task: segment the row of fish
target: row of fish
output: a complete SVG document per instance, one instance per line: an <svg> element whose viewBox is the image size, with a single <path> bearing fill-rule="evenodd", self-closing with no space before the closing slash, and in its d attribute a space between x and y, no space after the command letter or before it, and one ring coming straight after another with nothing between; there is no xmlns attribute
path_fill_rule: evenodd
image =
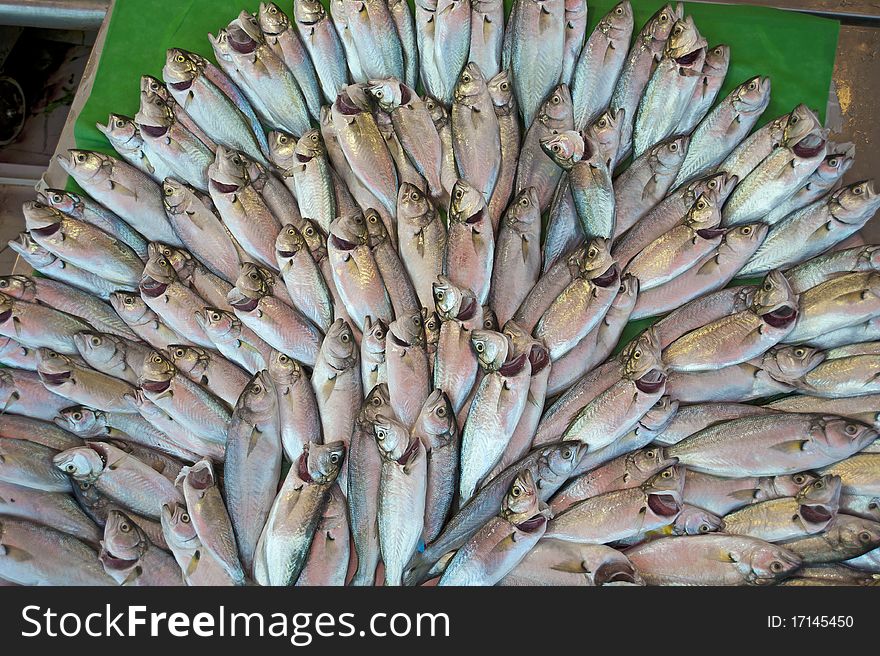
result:
<svg viewBox="0 0 880 656"><path fill-rule="evenodd" d="M102 130L116 154L73 149L58 161L85 193L45 189L23 207L27 231L9 244L36 273L0 276L0 581L26 585L418 585L864 585L880 575L880 260L877 247L850 240L880 206L874 181L842 182L855 157L852 144L834 144L816 114L803 104L755 129L770 102L771 80L754 76L718 99L732 53L725 45L711 47L680 4L661 7L637 33L629 2L617 4L588 35L584 0L516 0L506 23L501 0L331 0L294 0L292 18L271 2L241 14L209 38L215 60L176 47L167 51L162 79L142 76L137 115L111 114ZM663 316L633 339L623 339L629 320Z"/></svg>

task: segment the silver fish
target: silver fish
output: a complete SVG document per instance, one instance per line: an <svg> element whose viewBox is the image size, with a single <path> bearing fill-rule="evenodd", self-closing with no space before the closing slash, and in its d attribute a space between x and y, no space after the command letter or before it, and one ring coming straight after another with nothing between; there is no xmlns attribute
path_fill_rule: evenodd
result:
<svg viewBox="0 0 880 656"><path fill-rule="evenodd" d="M705 59L701 73L701 78L688 105L676 129L678 134L690 134L706 115L713 105L727 74L730 58L730 47L722 44L712 47L707 50Z"/></svg>
<svg viewBox="0 0 880 656"><path fill-rule="evenodd" d="M320 82L324 98L327 102L333 102L338 92L349 82L343 45L335 28L322 4L315 0L296 0L293 4L293 13L297 28L304 46L309 54Z"/></svg>
<svg viewBox="0 0 880 656"><path fill-rule="evenodd" d="M53 392L72 401L71 405L79 403L101 410L126 413L132 411L123 397L135 391L132 384L79 364L64 355L48 349L38 349L38 373L43 384Z"/></svg>
<svg viewBox="0 0 880 656"><path fill-rule="evenodd" d="M449 227L447 245L444 261L444 274L455 284L473 291L479 304L483 305L487 300L491 281L495 243L491 222L485 199L480 191L465 180L459 179L454 186L448 213Z"/></svg>

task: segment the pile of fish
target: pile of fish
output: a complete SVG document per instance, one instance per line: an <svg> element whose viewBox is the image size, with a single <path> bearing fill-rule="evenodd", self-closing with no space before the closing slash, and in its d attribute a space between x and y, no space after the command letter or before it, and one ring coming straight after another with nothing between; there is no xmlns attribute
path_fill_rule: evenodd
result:
<svg viewBox="0 0 880 656"><path fill-rule="evenodd" d="M875 583L880 567L880 249L849 240L880 208L880 192L873 181L842 182L854 158L852 145L833 143L814 112L802 105L754 130L770 100L770 79L755 76L719 99L732 52L709 44L681 6L664 6L637 32L629 2L618 3L587 35L585 0L516 0L506 24L501 0L374 0L294 0L292 18L271 2L239 16L210 38L216 62L178 48L167 51L162 79L141 78L139 112L100 125L118 156L73 149L59 161L87 195L46 188L23 207L28 231L10 244L38 274L0 277L0 579L13 584L232 585L610 585L858 585ZM629 320L663 316L631 340L620 339Z"/></svg>

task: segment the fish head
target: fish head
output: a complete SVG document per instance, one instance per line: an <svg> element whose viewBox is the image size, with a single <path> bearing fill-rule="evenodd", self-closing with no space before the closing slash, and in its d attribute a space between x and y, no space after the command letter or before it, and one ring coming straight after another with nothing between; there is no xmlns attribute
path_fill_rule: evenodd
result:
<svg viewBox="0 0 880 656"><path fill-rule="evenodd" d="M386 349L405 350L414 346L419 346L424 347L425 343L425 335L421 310L397 317L399 318L389 324L386 339Z"/></svg>
<svg viewBox="0 0 880 656"><path fill-rule="evenodd" d="M507 338L501 333L489 330L476 329L472 331L470 341L479 363L482 368L488 372L498 371L503 365L507 359L510 345Z"/></svg>
<svg viewBox="0 0 880 656"><path fill-rule="evenodd" d="M663 395L657 401L646 413L639 421L639 425L652 431L660 431L666 428L675 416L679 406L679 402L668 395Z"/></svg>
<svg viewBox="0 0 880 656"><path fill-rule="evenodd" d="M769 77L757 76L748 80L735 89L732 95L734 108L738 113L747 115L751 114L762 113L766 108L769 103L771 88L771 81Z"/></svg>
<svg viewBox="0 0 880 656"><path fill-rule="evenodd" d="M694 55L707 47L707 41L699 32L694 21L691 16L684 16L675 23L671 31L666 45L665 56L675 60L680 66L688 66L694 63L697 59Z"/></svg>
<svg viewBox="0 0 880 656"><path fill-rule="evenodd" d="M268 371L276 386L294 386L305 374L301 364L293 358L279 351L273 350L270 357L268 365Z"/></svg>
<svg viewBox="0 0 880 656"><path fill-rule="evenodd" d="M473 318L477 312L478 306L474 293L470 290L456 286L449 278L440 274L432 286L436 312L444 321L459 318L465 320Z"/></svg>
<svg viewBox="0 0 880 656"><path fill-rule="evenodd" d="M171 177L166 177L162 183L163 201L164 206L167 212L174 215L178 215L186 211L193 192L187 185Z"/></svg>
<svg viewBox="0 0 880 656"><path fill-rule="evenodd" d="M578 276L591 281L599 287L607 287L612 284L619 285L619 278L618 269L610 253L610 240L596 237L589 240L583 250L579 252L580 257L578 263Z"/></svg>
<svg viewBox="0 0 880 656"><path fill-rule="evenodd" d="M482 307L482 329L496 331L499 329L497 318L494 312L488 304L483 306Z"/></svg>
<svg viewBox="0 0 880 656"><path fill-rule="evenodd" d="M402 182L397 196L398 212L398 217L405 222L419 228L425 228L436 216L436 211L430 201L423 192L414 185L408 182Z"/></svg>
<svg viewBox="0 0 880 656"><path fill-rule="evenodd" d="M666 377L666 368L662 361L660 344L655 332L650 327L624 348L620 355L623 366L623 375L631 380L635 381L638 388L642 391L648 393L655 392L665 385Z"/></svg>
<svg viewBox="0 0 880 656"><path fill-rule="evenodd" d="M292 224L286 224L280 231L276 239L275 245L276 253L279 259L291 259L301 252L309 253L308 246L303 236L297 228Z"/></svg>
<svg viewBox="0 0 880 656"><path fill-rule="evenodd" d="M19 275L10 275L6 276L0 276L0 292L15 299L33 302L36 298L36 286L33 280L27 276Z"/></svg>
<svg viewBox="0 0 880 656"><path fill-rule="evenodd" d="M305 132L296 143L295 152L295 159L298 164L306 164L313 159L322 157L326 155L326 149L320 131L316 129L312 129Z"/></svg>
<svg viewBox="0 0 880 656"><path fill-rule="evenodd" d="M734 253L753 253L765 239L769 231L769 225L762 223L756 223L752 224L747 224L735 227L726 231L723 238L723 243Z"/></svg>
<svg viewBox="0 0 880 656"><path fill-rule="evenodd" d="M110 297L110 302L115 311L130 325L139 325L143 319L151 313L151 312L139 294L126 291L114 291Z"/></svg>
<svg viewBox="0 0 880 656"><path fill-rule="evenodd" d="M261 370L254 374L238 399L235 410L248 421L255 423L261 419L276 413L277 404L276 389L268 370Z"/></svg>
<svg viewBox="0 0 880 656"><path fill-rule="evenodd" d="M143 134L153 137L159 137L164 135L175 120L173 109L162 96L147 90L142 90L140 96L140 106L135 118L135 122Z"/></svg>
<svg viewBox="0 0 880 656"><path fill-rule="evenodd" d="M642 34L649 37L653 42L658 43L665 44L675 24L682 16L682 10L679 2L679 7L674 7L670 4L666 4L656 12L644 27Z"/></svg>
<svg viewBox="0 0 880 656"><path fill-rule="evenodd" d="M857 259L859 263L859 270L869 269L875 271L880 271L880 246L874 245L864 245L858 253Z"/></svg>
<svg viewBox="0 0 880 656"><path fill-rule="evenodd" d="M685 479L685 469L683 465L677 464L666 468L651 477L641 486L648 496L648 506L656 515L672 517L678 514L682 507L682 497Z"/></svg>
<svg viewBox="0 0 880 656"><path fill-rule="evenodd" d="M145 266L140 285L140 289L142 293L151 298L159 296L166 290L167 286L174 282L180 280L177 272L168 259L161 255L157 255L149 258Z"/></svg>
<svg viewBox="0 0 880 656"><path fill-rule="evenodd" d="M678 170L686 155L690 139L689 135L680 135L664 141L656 145L652 148L651 155L656 163L654 169L659 172L665 171L671 173Z"/></svg>
<svg viewBox="0 0 880 656"><path fill-rule="evenodd" d="M149 547L148 540L142 530L123 512L115 509L109 511L106 521L102 545L107 552L116 558L129 561L137 561Z"/></svg>
<svg viewBox="0 0 880 656"><path fill-rule="evenodd" d="M612 310L624 313L631 311L635 304L639 290L639 281L637 277L630 273L625 273L620 279L619 291L612 303Z"/></svg>
<svg viewBox="0 0 880 656"><path fill-rule="evenodd" d="M280 130L273 130L268 134L267 138L269 150L269 156L272 162L288 177L292 175L296 164L295 158L298 141L295 136L287 132Z"/></svg>
<svg viewBox="0 0 880 656"><path fill-rule="evenodd" d="M674 466L678 463L678 458L666 455L666 451L663 447L653 446L636 451L630 454L629 461L638 471L645 475L653 475Z"/></svg>
<svg viewBox="0 0 880 656"><path fill-rule="evenodd" d="M345 461L346 450L345 443L341 440L322 444L308 443L300 460L302 469L303 463L312 481L319 484L328 484L335 480Z"/></svg>
<svg viewBox="0 0 880 656"><path fill-rule="evenodd" d="M672 526L672 535L695 535L715 532L723 530L724 522L722 518L708 511L698 507L685 504Z"/></svg>
<svg viewBox="0 0 880 656"><path fill-rule="evenodd" d="M53 456L53 463L57 469L79 481L94 482L101 474L106 466L106 462L101 453L95 450L95 442L85 446L72 448L61 452Z"/></svg>
<svg viewBox="0 0 880 656"><path fill-rule="evenodd" d="M74 342L77 349L83 357L87 356L91 360L103 363L108 363L115 358L124 346L119 337L109 334L103 334L99 332L89 331L82 331L73 336Z"/></svg>
<svg viewBox="0 0 880 656"><path fill-rule="evenodd" d="M361 245L367 244L368 240L367 226L363 213L359 210L343 216L335 217L330 226L330 235L328 239L328 244L337 250L344 251L351 251Z"/></svg>
<svg viewBox="0 0 880 656"><path fill-rule="evenodd" d="M355 117L363 113L371 113L371 108L369 100L369 95L365 88L366 85L356 84L352 84L345 87L338 93L337 97L332 106L332 111L344 118L351 117Z"/></svg>
<svg viewBox="0 0 880 656"><path fill-rule="evenodd" d="M265 42L265 36L260 28L258 18L243 9L239 15L228 24L227 31L229 39L230 53L233 57L245 56L249 60L259 56L254 54L258 47Z"/></svg>
<svg viewBox="0 0 880 656"><path fill-rule="evenodd" d="M290 28L290 20L286 14L274 3L267 3L261 2L258 10L257 17L260 29L267 36L276 36L284 32Z"/></svg>
<svg viewBox="0 0 880 656"><path fill-rule="evenodd" d="M242 294L249 299L258 299L270 294L275 283L275 276L271 271L252 262L243 262L240 267L238 276L235 282L235 288Z"/></svg>
<svg viewBox="0 0 880 656"><path fill-rule="evenodd" d="M48 348L37 348L37 371L43 384L50 389L54 386L61 385L68 381L71 378L73 366L72 360L65 355L56 352Z"/></svg>
<svg viewBox="0 0 880 656"><path fill-rule="evenodd" d="M38 193L39 199L45 204L50 206L68 215L80 214L84 206L83 200L76 194L58 189L47 189Z"/></svg>
<svg viewBox="0 0 880 656"><path fill-rule="evenodd" d="M388 231L380 215L375 209L367 208L363 214L363 218L366 225L368 236L368 243L371 248L375 248L384 243L388 242L390 238Z"/></svg>
<svg viewBox="0 0 880 656"><path fill-rule="evenodd" d="M143 142L138 128L133 119L127 116L119 114L111 113L108 118L107 124L96 123L96 128L105 135L114 146L136 149L140 147Z"/></svg>
<svg viewBox="0 0 880 656"><path fill-rule="evenodd" d="M832 195L830 202L832 213L834 218L844 223L853 224L863 223L866 217L870 217L880 205L880 197L876 183L872 180L864 180L843 187Z"/></svg>
<svg viewBox="0 0 880 656"><path fill-rule="evenodd" d="M67 157L59 155L55 158L59 164L66 172L80 180L87 181L92 184L98 184L108 179L112 168L112 158L98 152L75 149L69 149Z"/></svg>
<svg viewBox="0 0 880 656"><path fill-rule="evenodd" d="M807 484L795 497L801 506L801 517L810 522L822 523L829 521L837 513L842 486L841 477L836 475L826 474Z"/></svg>
<svg viewBox="0 0 880 656"><path fill-rule="evenodd" d="M183 345L169 345L166 350L172 362L177 369L187 374L194 375L198 372L203 371L209 359L206 351L202 348Z"/></svg>
<svg viewBox="0 0 880 656"><path fill-rule="evenodd" d="M540 500L534 477L530 469L525 468L515 476L502 500L500 516L514 524L533 516L538 512Z"/></svg>
<svg viewBox="0 0 880 656"><path fill-rule="evenodd" d="M175 501L163 504L160 519L164 535L169 545L184 549L198 549L201 545L201 540L199 539L185 504Z"/></svg>
<svg viewBox="0 0 880 656"><path fill-rule="evenodd" d="M794 293L782 272L774 269L767 274L761 284L755 292L752 302L752 310L757 314L761 315L765 322L776 328L782 328L792 324L798 316L798 295Z"/></svg>
<svg viewBox="0 0 880 656"><path fill-rule="evenodd" d="M435 449L452 443L458 433L458 429L454 409L446 393L440 389L433 389L424 403L416 422L418 433L427 440L426 449Z"/></svg>
<svg viewBox="0 0 880 656"><path fill-rule="evenodd" d="M184 490L191 490L196 493L195 497L201 497L208 490L217 486L218 482L211 460L203 459L190 466L183 467L180 471L176 482L178 486L182 486Z"/></svg>
<svg viewBox="0 0 880 656"><path fill-rule="evenodd" d="M165 85L158 79L150 75L143 74L140 79L140 92L149 92L160 96L167 101L171 97Z"/></svg>
<svg viewBox="0 0 880 656"><path fill-rule="evenodd" d="M442 324L439 315L434 311L424 307L421 309L422 315L422 322L424 327L426 343L427 346L436 346L439 341Z"/></svg>
<svg viewBox="0 0 880 656"><path fill-rule="evenodd" d="M60 211L56 209L37 201L26 201L22 206L23 211L27 228L31 235L39 237L48 237L58 232L65 217Z"/></svg>
<svg viewBox="0 0 880 656"><path fill-rule="evenodd" d="M566 480L588 450L588 444L576 441L564 441L554 443L546 447L542 456L539 460L537 468L533 473L540 489L542 482L553 484Z"/></svg>
<svg viewBox="0 0 880 656"><path fill-rule="evenodd" d="M687 190L687 197L695 199L701 194L705 194L714 198L716 204L722 205L734 188L738 182L738 177L724 172L719 172L696 180L688 185Z"/></svg>
<svg viewBox="0 0 880 656"><path fill-rule="evenodd" d="M624 0L613 7L600 21L596 29L609 36L609 38L614 38L618 35L625 34L632 31L633 27L633 16L632 7L629 0Z"/></svg>
<svg viewBox="0 0 880 656"><path fill-rule="evenodd" d="M744 544L743 548L730 554L731 559L744 569L747 580L752 583L760 585L769 585L792 574L801 567L802 561L800 557L783 547L761 541L750 541Z"/></svg>
<svg viewBox="0 0 880 656"><path fill-rule="evenodd" d="M321 346L321 356L335 369L340 371L358 366L358 346L350 326L345 320L340 318L335 320L328 330Z"/></svg>
<svg viewBox="0 0 880 656"><path fill-rule="evenodd" d="M410 437L409 432L405 426L395 419L379 414L373 422L373 433L380 451L385 459L391 461L398 461L408 449L410 444Z"/></svg>
<svg viewBox="0 0 880 656"><path fill-rule="evenodd" d="M708 194L701 194L688 211L684 218L684 222L699 234L700 230L711 230L719 225L721 218L721 213L719 204L715 202L712 196Z"/></svg>
<svg viewBox="0 0 880 656"><path fill-rule="evenodd" d="M611 169L619 148L620 132L626 112L624 108L613 109L609 108L587 127L587 135L589 140L594 143L607 167Z"/></svg>
<svg viewBox="0 0 880 656"><path fill-rule="evenodd" d="M730 47L724 44L720 44L710 48L707 50L702 72L702 76L717 77L724 77L727 72L730 59Z"/></svg>
<svg viewBox="0 0 880 656"><path fill-rule="evenodd" d="M524 353L530 353L531 349L533 345L540 345L540 341L534 337L519 324L511 318L503 327L501 331L510 344L511 356L516 357Z"/></svg>
<svg viewBox="0 0 880 656"><path fill-rule="evenodd" d="M361 345L366 352L372 354L375 358L384 357L385 351L385 346L388 328L384 321L377 319L374 321L369 315L364 318L364 324L363 335Z"/></svg>
<svg viewBox="0 0 880 656"><path fill-rule="evenodd" d="M780 346L772 347L762 359L761 368L770 373L775 379L783 381L794 381L811 371L825 360L826 354L823 350L805 345L795 345L791 346Z"/></svg>
<svg viewBox="0 0 880 656"><path fill-rule="evenodd" d="M573 109L573 105L570 91L568 86L564 84L555 86L542 105L537 119L543 123L553 125L564 121L566 117L571 116Z"/></svg>
<svg viewBox="0 0 880 656"><path fill-rule="evenodd" d="M367 87L367 91L381 109L385 112L389 113L412 100L412 94L407 88L404 92L404 86L400 81L392 78L377 80L371 80ZM403 100L406 95L406 101Z"/></svg>
<svg viewBox="0 0 880 656"><path fill-rule="evenodd" d="M789 115L783 133L783 142L787 145L794 146L808 136L822 129L821 123L816 113L804 104L798 104Z"/></svg>
<svg viewBox="0 0 880 656"><path fill-rule="evenodd" d="M851 167L854 161L855 151L855 146L851 143L844 143L842 144L829 144L828 153L825 158L816 170L811 177L811 182L816 181L824 188L829 188L839 181Z"/></svg>
<svg viewBox="0 0 880 656"><path fill-rule="evenodd" d="M390 404L390 395L387 383L383 383L376 384L370 391L361 405L359 417L359 422L364 425L372 425L379 415L389 415L393 413Z"/></svg>
<svg viewBox="0 0 880 656"><path fill-rule="evenodd" d="M80 405L61 409L59 416L54 418L54 423L60 427L73 433L80 437L97 437L105 434L107 425L105 413Z"/></svg>
<svg viewBox="0 0 880 656"><path fill-rule="evenodd" d="M505 224L519 233L525 233L537 222L541 220L540 211L540 204L536 188L530 186L519 191L510 203L504 217Z"/></svg>
<svg viewBox="0 0 880 656"><path fill-rule="evenodd" d="M448 123L449 117L448 113L443 103L434 97L426 94L423 101L427 110L430 114L433 122L438 131Z"/></svg>
<svg viewBox="0 0 880 656"><path fill-rule="evenodd" d="M540 144L543 151L562 169L569 170L578 162L585 158L587 144L582 134L574 130L564 130L541 139Z"/></svg>
<svg viewBox="0 0 880 656"><path fill-rule="evenodd" d="M164 258L167 262L180 277L184 277L185 272L195 264L193 257L188 251L168 245L162 242L150 242L148 245L148 260L155 260Z"/></svg>
<svg viewBox="0 0 880 656"><path fill-rule="evenodd" d="M309 26L315 25L327 17L326 11L322 3L318 0L296 0L293 4L293 11L296 22L302 25Z"/></svg>
<svg viewBox="0 0 880 656"><path fill-rule="evenodd" d="M300 232L305 240L310 252L317 262L321 260L326 255L327 249L327 240L325 234L313 220L307 219L303 219L303 224Z"/></svg>
<svg viewBox="0 0 880 656"><path fill-rule="evenodd" d="M877 548L880 544L880 523L860 517L851 516L840 514L824 533L824 537L838 546L849 551L857 549L867 552Z"/></svg>
<svg viewBox="0 0 880 656"><path fill-rule="evenodd" d="M178 48L169 48L166 52L165 64L162 73L165 83L175 90L184 91L189 88L196 77L200 76L204 65L202 58L194 53Z"/></svg>
<svg viewBox="0 0 880 656"><path fill-rule="evenodd" d="M139 386L146 391L158 393L165 391L169 387L176 372L176 369L173 363L156 350L153 350L145 356L141 375L139 381Z"/></svg>
<svg viewBox="0 0 880 656"><path fill-rule="evenodd" d="M482 96L488 93L486 84L486 80L479 66L474 62L469 62L463 69L459 75L455 85L453 94L454 98L454 102L467 106L472 106L477 103Z"/></svg>
<svg viewBox="0 0 880 656"><path fill-rule="evenodd" d="M250 182L247 171L247 161L238 150L227 149L218 143L214 161L209 167L208 172L212 188L221 193L236 193Z"/></svg>
<svg viewBox="0 0 880 656"><path fill-rule="evenodd" d="M811 427L810 435L818 444L827 448L829 452L834 453L842 452L848 455L860 450L878 438L878 432L870 426L847 418L834 416L818 417Z"/></svg>
<svg viewBox="0 0 880 656"><path fill-rule="evenodd" d="M478 231L486 229L486 225L489 217L488 210L483 194L464 179L457 179L453 186L450 202L448 216L451 229L454 224L466 224Z"/></svg>
<svg viewBox="0 0 880 656"><path fill-rule="evenodd" d="M509 113L514 107L516 102L510 77L510 73L506 70L502 70L490 79L487 84L489 93L497 113Z"/></svg>
<svg viewBox="0 0 880 656"><path fill-rule="evenodd" d="M805 487L818 479L818 476L810 472L802 472L789 475L780 475L772 477L769 481L769 490L765 492L761 492L756 499L761 500L779 497L793 497L798 495Z"/></svg>

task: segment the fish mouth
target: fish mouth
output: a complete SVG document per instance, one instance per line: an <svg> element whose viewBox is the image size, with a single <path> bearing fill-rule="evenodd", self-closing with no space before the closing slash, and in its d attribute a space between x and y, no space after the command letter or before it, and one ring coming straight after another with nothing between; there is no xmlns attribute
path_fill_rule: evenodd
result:
<svg viewBox="0 0 880 656"><path fill-rule="evenodd" d="M315 482L308 469L308 455L307 451L304 451L299 458L297 465L297 473L299 478L305 483L310 484Z"/></svg>
<svg viewBox="0 0 880 656"><path fill-rule="evenodd" d="M61 385L71 378L71 372L67 371L68 372L50 373L41 373L40 378L44 384L53 385Z"/></svg>
<svg viewBox="0 0 880 656"><path fill-rule="evenodd" d="M618 278L618 271L616 265L612 265L606 272L595 278L593 278L591 282L596 286L604 288L610 287Z"/></svg>
<svg viewBox="0 0 880 656"><path fill-rule="evenodd" d="M392 332L390 332L388 336L393 344L402 348L410 348L411 344L402 339Z"/></svg>
<svg viewBox="0 0 880 656"><path fill-rule="evenodd" d="M800 508L801 517L808 522L818 524L830 521L833 517L833 513L824 505L802 505Z"/></svg>
<svg viewBox="0 0 880 656"><path fill-rule="evenodd" d="M469 216L465 219L464 223L472 225L480 222L484 216L485 210L482 208L475 213Z"/></svg>
<svg viewBox="0 0 880 656"><path fill-rule="evenodd" d="M284 258L291 258L295 256L296 252L288 250L279 250L277 251L280 256Z"/></svg>
<svg viewBox="0 0 880 656"><path fill-rule="evenodd" d="M256 50L257 44L254 40L249 40L245 42L240 42L233 39L229 39L228 42L231 48L240 54L248 54L252 53Z"/></svg>
<svg viewBox="0 0 880 656"><path fill-rule="evenodd" d="M675 59L676 63L683 66L687 66L693 64L697 59L699 55L700 49L698 49L686 54L681 56Z"/></svg>
<svg viewBox="0 0 880 656"><path fill-rule="evenodd" d="M101 560L103 564L114 570L127 570L134 566L138 561L135 559L131 560L120 558L113 556L105 550L101 555Z"/></svg>
<svg viewBox="0 0 880 656"><path fill-rule="evenodd" d="M597 568L594 575L594 583L597 587L605 585L609 583L626 583L635 584L636 580L633 568L625 563L611 562L613 563L604 563Z"/></svg>
<svg viewBox="0 0 880 656"><path fill-rule="evenodd" d="M533 533L537 531L546 524L547 520L545 516L540 514L515 525L518 530L525 533Z"/></svg>
<svg viewBox="0 0 880 656"><path fill-rule="evenodd" d="M542 371L550 362L549 350L538 344L532 344L529 354L529 359L531 366L531 374L534 375Z"/></svg>
<svg viewBox="0 0 880 656"><path fill-rule="evenodd" d="M724 228L704 228L696 231L696 234L703 239L710 240L724 235L726 231Z"/></svg>
<svg viewBox="0 0 880 656"><path fill-rule="evenodd" d="M247 297L241 301L237 303L230 303L234 309L244 312L251 312L256 308L259 303L259 299L252 299Z"/></svg>
<svg viewBox="0 0 880 656"><path fill-rule="evenodd" d="M168 131L168 126L162 126L139 125L140 132L149 136L156 138L164 136Z"/></svg>
<svg viewBox="0 0 880 656"><path fill-rule="evenodd" d="M166 290L168 286L166 283L162 283L151 278L149 278L142 281L140 285L141 292L149 298L156 298L162 295Z"/></svg>
<svg viewBox="0 0 880 656"><path fill-rule="evenodd" d="M235 192L240 188L236 185L225 184L213 179L210 179L211 186L221 193L231 193Z"/></svg>
<svg viewBox="0 0 880 656"><path fill-rule="evenodd" d="M171 380L157 381L149 380L141 383L140 386L143 390L155 393L159 393L163 392L169 388L171 384Z"/></svg>
<svg viewBox="0 0 880 656"><path fill-rule="evenodd" d="M466 321L472 319L476 313L477 303L475 298L468 297L466 300L467 304L462 306L456 318L462 321Z"/></svg>
<svg viewBox="0 0 880 656"><path fill-rule="evenodd" d="M401 456L397 461L401 466L407 466L412 459L416 453L418 443L418 439L412 439L404 452Z"/></svg>
<svg viewBox="0 0 880 656"><path fill-rule="evenodd" d="M339 250L350 251L355 249L357 245L356 243L347 240L339 237L334 234L330 234L330 240L334 247Z"/></svg>
<svg viewBox="0 0 880 656"><path fill-rule="evenodd" d="M361 109L356 105L346 93L342 93L337 96L336 105L341 114L348 116L353 116L361 113Z"/></svg>
<svg viewBox="0 0 880 656"><path fill-rule="evenodd" d="M304 164L310 162L312 159L312 157L298 153L296 153L295 156L297 161Z"/></svg>
<svg viewBox="0 0 880 656"><path fill-rule="evenodd" d="M676 515L680 512L681 508L680 504L674 496L669 494L658 494L649 494L647 503L652 512L661 517L671 517Z"/></svg>
<svg viewBox="0 0 880 656"><path fill-rule="evenodd" d="M665 385L667 377L661 370L653 369L634 382L638 390L647 394L653 394L661 390Z"/></svg>
<svg viewBox="0 0 880 656"><path fill-rule="evenodd" d="M35 228L31 228L30 232L40 237L47 237L56 233L60 230L61 226L60 222L55 222L43 227Z"/></svg>
<svg viewBox="0 0 880 656"><path fill-rule="evenodd" d="M797 319L798 313L794 307L784 306L774 311L760 316L763 320L772 327L781 329L789 326Z"/></svg>
<svg viewBox="0 0 880 656"><path fill-rule="evenodd" d="M192 86L194 79L190 79L184 81L171 83L167 85L175 90L181 91L188 90Z"/></svg>
<svg viewBox="0 0 880 656"><path fill-rule="evenodd" d="M792 152L797 156L801 158L812 158L819 154L825 146L825 140L819 138L817 144L812 146L803 142L811 142L815 141L814 139L804 138L792 148Z"/></svg>
<svg viewBox="0 0 880 656"><path fill-rule="evenodd" d="M505 363L499 368L498 372L501 376L508 377L514 376L522 372L526 362L528 361L528 354L523 353L512 360Z"/></svg>
<svg viewBox="0 0 880 656"><path fill-rule="evenodd" d="M187 479L194 490L205 490L211 487L214 482L214 478L209 468L207 467L203 467L197 470L190 469L187 475Z"/></svg>
<svg viewBox="0 0 880 656"><path fill-rule="evenodd" d="M2 312L0 312L0 324L4 323L10 319L12 315L12 310L10 309Z"/></svg>

